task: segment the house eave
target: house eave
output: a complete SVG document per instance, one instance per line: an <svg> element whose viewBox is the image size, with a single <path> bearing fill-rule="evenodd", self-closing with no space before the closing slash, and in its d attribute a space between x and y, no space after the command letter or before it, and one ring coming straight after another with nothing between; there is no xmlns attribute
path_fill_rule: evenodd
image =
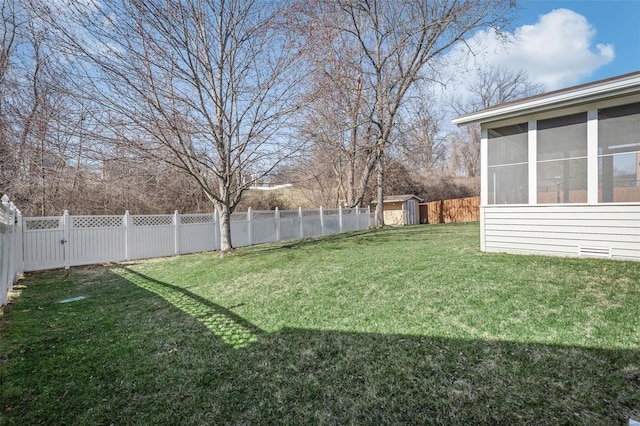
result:
<svg viewBox="0 0 640 426"><path fill-rule="evenodd" d="M638 93L640 92L640 72L635 72L626 75L573 87L498 105L479 111L454 118L451 122L458 126L481 124L493 121L503 120L571 106L606 100Z"/></svg>

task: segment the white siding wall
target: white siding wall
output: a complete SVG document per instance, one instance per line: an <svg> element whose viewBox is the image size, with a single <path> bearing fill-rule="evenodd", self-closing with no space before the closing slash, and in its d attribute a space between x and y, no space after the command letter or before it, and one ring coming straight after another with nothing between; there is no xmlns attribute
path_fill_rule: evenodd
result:
<svg viewBox="0 0 640 426"><path fill-rule="evenodd" d="M481 206L480 210L481 230L481 250L489 252L500 252L562 256L607 257L640 261L640 203L598 203L599 177L598 111L602 108L640 102L640 94L636 88L622 97L610 96L584 103L564 103L548 108L538 108L534 113L514 113L504 118L482 123L481 144ZM537 120L570 115L587 112L587 204L537 204ZM488 129L515 124L528 120L529 178L529 204L490 205L488 194Z"/></svg>
<svg viewBox="0 0 640 426"><path fill-rule="evenodd" d="M482 224L483 229L482 250L489 252L500 252L566 256L591 256L606 257L608 252L613 259L640 260L640 205L564 205L550 206L546 205L528 206L481 206Z"/></svg>

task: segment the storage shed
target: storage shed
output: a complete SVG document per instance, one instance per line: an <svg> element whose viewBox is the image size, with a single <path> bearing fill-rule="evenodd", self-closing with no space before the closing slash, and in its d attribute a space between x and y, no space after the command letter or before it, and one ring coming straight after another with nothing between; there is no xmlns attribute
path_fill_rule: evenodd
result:
<svg viewBox="0 0 640 426"><path fill-rule="evenodd" d="M420 216L419 213L419 203L424 200L414 194L404 194L385 197L383 203L384 221L386 225L393 225L397 226L418 224Z"/></svg>
<svg viewBox="0 0 640 426"><path fill-rule="evenodd" d="M640 71L629 74L548 93L500 105L455 118L452 122L460 126L479 124L481 128L481 196L480 215L481 249L487 252L504 252L640 260Z"/></svg>

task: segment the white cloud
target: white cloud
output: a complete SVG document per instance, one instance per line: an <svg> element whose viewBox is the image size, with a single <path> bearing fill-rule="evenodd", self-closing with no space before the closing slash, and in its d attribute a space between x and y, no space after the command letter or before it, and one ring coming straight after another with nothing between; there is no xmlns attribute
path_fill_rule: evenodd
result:
<svg viewBox="0 0 640 426"><path fill-rule="evenodd" d="M560 88L575 84L600 67L612 61L615 55L613 45L606 45L598 44L595 51L590 47L596 32L584 16L567 9L558 9L540 17L537 24L522 26L515 32L514 41L503 60L508 60L511 55L526 64L529 75L537 81L544 84L550 89Z"/></svg>
<svg viewBox="0 0 640 426"><path fill-rule="evenodd" d="M462 82L472 80L475 69L491 66L497 66L526 71L530 79L534 82L543 84L548 91L577 84L600 67L612 61L615 56L614 46L610 44L591 45L597 31L584 16L567 9L557 9L539 17L539 21L532 25L524 25L518 28L512 33L507 32L500 34L493 30L477 31L465 44L459 43L443 59L448 65L444 75L456 76L455 80Z"/></svg>

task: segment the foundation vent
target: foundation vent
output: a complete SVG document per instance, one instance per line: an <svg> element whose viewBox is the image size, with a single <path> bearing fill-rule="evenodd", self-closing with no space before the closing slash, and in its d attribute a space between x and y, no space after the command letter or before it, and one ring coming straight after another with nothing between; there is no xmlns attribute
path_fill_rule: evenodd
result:
<svg viewBox="0 0 640 426"><path fill-rule="evenodd" d="M611 251L610 247L604 246L579 246L579 256L582 257L608 258L611 258Z"/></svg>

